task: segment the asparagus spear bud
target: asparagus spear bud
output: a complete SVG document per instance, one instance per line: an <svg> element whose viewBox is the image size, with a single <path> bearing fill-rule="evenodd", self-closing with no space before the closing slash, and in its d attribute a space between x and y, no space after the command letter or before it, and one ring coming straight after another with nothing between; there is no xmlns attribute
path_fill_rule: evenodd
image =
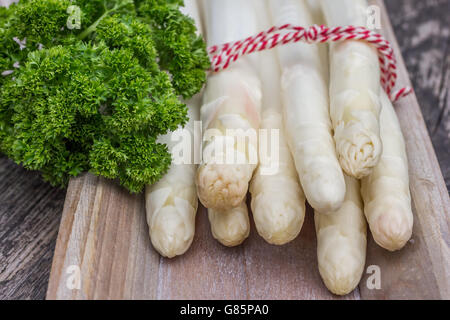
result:
<svg viewBox="0 0 450 320"><path fill-rule="evenodd" d="M383 91L381 96L382 108L380 116L381 134L381 138L384 146L380 161L369 176L362 179L362 195L364 202L364 210L373 236L376 242L384 248L393 251L401 249L410 238L412 233L413 221L413 216L411 208L411 199L409 187L408 164L404 140L396 114L388 97Z"/></svg>
<svg viewBox="0 0 450 320"><path fill-rule="evenodd" d="M300 231L304 220L305 210L305 199L295 167L292 156L287 144L282 115L282 110L280 80L281 73L275 51L270 50L261 53L260 62L261 60L260 75L263 89L261 129L266 130L269 141L260 141L260 150L271 149L266 153L260 151L260 165L256 171L250 185L250 192L252 196L251 204L254 220L258 232L268 243L282 245L296 238ZM257 8L261 23L260 30L268 29L272 24L265 1L260 1ZM278 142L271 136L278 132ZM273 139L275 143L272 145Z"/></svg>
<svg viewBox="0 0 450 320"><path fill-rule="evenodd" d="M195 231L195 219L198 203L198 199L195 184L195 175L197 167L192 160L192 164L180 164L172 163L170 169L162 179L153 185L147 186L145 191L147 219L151 241L155 249L163 256L170 258L185 253L192 243ZM187 101L189 121L184 128L190 132L191 138L194 134L194 122L200 118L199 110L200 106L200 94ZM192 17L195 21L198 31L201 32L201 28L199 12L195 0L185 0L185 5L181 10L186 14ZM170 150L179 142L172 140L172 132L159 138L160 142L166 143ZM187 140L181 143L192 144L193 141ZM178 131L183 130L179 127Z"/></svg>
<svg viewBox="0 0 450 320"><path fill-rule="evenodd" d="M324 282L328 289L335 294L340 295L344 295L350 293L358 284L361 278L365 264L366 250L366 223L363 211L363 206L360 195L360 183L356 179L346 176L345 177L347 191L343 205L339 210L331 213L315 211L315 223L317 238L317 251L319 271Z"/></svg>
<svg viewBox="0 0 450 320"><path fill-rule="evenodd" d="M338 157L343 170L349 175L359 179L370 174L373 168L378 163L382 150L379 130L380 96L380 68L376 49L363 42L350 40L342 42L331 44L330 57L331 74L330 81L330 94L331 104L330 108ZM365 13L368 5L366 0L321 0L321 6L329 26L343 26L348 25L365 26L367 17Z"/></svg>
<svg viewBox="0 0 450 320"><path fill-rule="evenodd" d="M201 117L205 133L210 129L216 130L213 139L204 139L203 162L198 169L197 178L197 187L199 198L205 207L215 209L219 211L225 211L237 206L244 200L248 189L248 184L257 165L257 159L252 162L252 151L257 151L257 139L247 139L243 145L232 142L232 148L225 148L221 141L229 141L228 129L238 129L255 134L260 122L261 94L260 82L255 68L258 58L258 54L253 54L242 58L226 70L209 76L205 92L204 100L205 104L201 110ZM237 40L256 33L258 29L257 16L253 9L253 1L223 0L211 0L204 3L205 14L207 29L207 41L209 45ZM241 163L237 162L230 164L227 159L239 158L245 159ZM209 155L214 155L212 161Z"/></svg>
<svg viewBox="0 0 450 320"><path fill-rule="evenodd" d="M244 199L237 207L223 211L218 211L214 209L208 209L208 217L211 225L211 229L213 237L225 246L232 247L240 244L249 236L250 228L250 224L246 202Z"/></svg>

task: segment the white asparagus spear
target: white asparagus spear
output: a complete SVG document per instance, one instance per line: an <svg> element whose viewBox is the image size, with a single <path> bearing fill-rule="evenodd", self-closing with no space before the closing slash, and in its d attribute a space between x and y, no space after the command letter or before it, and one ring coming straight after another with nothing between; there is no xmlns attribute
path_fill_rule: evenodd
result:
<svg viewBox="0 0 450 320"><path fill-rule="evenodd" d="M192 159L192 164L177 164L173 162L169 170L162 179L153 185L147 186L145 191L147 220L151 241L155 249L163 256L170 258L185 253L191 245L195 231L195 218L198 205L198 199L195 184L195 175L197 167ZM180 128L174 133L188 140L181 142L188 145L190 150L197 145L191 139L194 135L194 122L199 120L200 116L199 110L201 101L200 93L187 102L189 120L184 129L191 134L189 138L181 134L183 129ZM185 7L181 8L184 13L190 16L195 20L198 31L201 32L201 28L198 9L195 0L185 0ZM179 141L172 141L172 132L159 138L159 142L167 144L168 148L173 151L174 146L180 143Z"/></svg>
<svg viewBox="0 0 450 320"><path fill-rule="evenodd" d="M250 224L247 206L245 199L237 207L224 211L219 211L212 209L208 209L208 217L211 225L211 229L213 237L225 246L231 247L239 245L249 236L250 228Z"/></svg>
<svg viewBox="0 0 450 320"><path fill-rule="evenodd" d="M200 166L197 173L197 187L199 198L206 207L224 211L240 205L246 196L249 182L257 165L257 130L260 124L261 92L260 82L255 68L258 60L258 54L253 54L242 58L225 70L217 73L211 74L208 79L204 97L204 104L201 110L201 116L205 137L209 137L205 130L214 129L213 138L203 143L203 162ZM207 27L207 41L208 45L218 44L241 39L254 34L258 31L257 16L253 9L253 0L244 1L234 0L211 0L204 3L204 15ZM236 129L241 130L240 138L248 135L244 143L238 143L236 139L227 133L227 129ZM240 157L242 161L232 164L227 160ZM231 148L224 148L225 141L231 141ZM214 161L210 161L212 154Z"/></svg>
<svg viewBox="0 0 450 320"><path fill-rule="evenodd" d="M298 43L277 48L279 59L282 69L282 92L287 139L294 157L295 163L306 197L313 208L323 212L333 211L339 208L343 201L345 193L345 184L343 174L336 155L335 145L332 134L332 127L329 114L329 107L327 79L328 72L326 56L326 46ZM276 25L290 23L305 26L313 25L313 21L305 2L301 0L269 0L272 16Z"/></svg>
<svg viewBox="0 0 450 320"><path fill-rule="evenodd" d="M411 237L413 224L413 216L411 206L411 199L409 187L408 164L404 139L401 130L395 111L386 93L382 89L381 103L382 101L382 108L380 116L380 131L383 144L383 152L380 161L371 174L362 180L362 194L365 206L364 207L365 214L375 241L384 248L392 251L401 249Z"/></svg>
<svg viewBox="0 0 450 320"><path fill-rule="evenodd" d="M325 17L323 15L320 3L320 1L316 0L306 0L306 3L308 7L310 13L313 18L314 23L318 25L326 25Z"/></svg>
<svg viewBox="0 0 450 320"><path fill-rule="evenodd" d="M296 238L300 231L303 224L305 212L305 199L290 151L287 144L283 126L280 87L280 70L275 51L270 50L261 53L260 62L261 62L260 73L263 91L261 129L267 131L267 141L260 141L260 151L264 150L262 144L272 148L267 152L260 152L260 164L254 175L250 184L250 192L252 196L251 204L253 216L258 233L268 242L272 244L282 245ZM272 25L265 1L260 1L257 8L261 23L259 28L264 31ZM271 146L271 140L276 131L278 135L278 142Z"/></svg>
<svg viewBox="0 0 450 320"><path fill-rule="evenodd" d="M348 175L358 178L366 177L378 162L382 151L382 145L379 130L380 96L380 68L376 49L369 45L360 41L345 41L330 45L330 76L330 97L331 101L330 112L334 130L334 134L339 161L343 169ZM344 26L348 25L365 26L367 19L366 12L368 5L366 0L321 0L321 6L329 26Z"/></svg>
<svg viewBox="0 0 450 320"><path fill-rule="evenodd" d="M346 186L347 191L343 205L340 209L332 213L321 212L315 211L315 223L317 238L317 251L319 271L324 282L328 289L335 294L340 295L344 295L350 293L358 284L361 278L365 264L367 236L366 235L366 222L363 211L363 204L360 195L360 185L359 181L351 177L345 176Z"/></svg>

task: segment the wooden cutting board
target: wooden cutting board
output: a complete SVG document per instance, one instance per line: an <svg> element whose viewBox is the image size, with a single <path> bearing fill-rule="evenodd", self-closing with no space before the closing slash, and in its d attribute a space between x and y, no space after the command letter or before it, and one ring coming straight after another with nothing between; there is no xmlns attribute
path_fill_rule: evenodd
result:
<svg viewBox="0 0 450 320"><path fill-rule="evenodd" d="M321 280L317 267L316 244L312 210L308 209L307 216L300 236L290 244L282 246L270 246L258 235L253 224L250 236L241 246L234 248L223 247L212 238L205 208L199 207L196 224L196 234L191 248L185 255L172 259L161 258L153 249L148 236L143 195L131 195L114 183L89 174L70 180L56 247L47 295L47 299L334 299L339 298L329 293ZM366 269L374 265L380 267L381 289L370 289L367 283L371 274L365 272L358 288L343 299L450 299L449 209L450 203L447 190L416 98L414 93L395 105L405 137L409 159L411 189L415 222L412 238L402 251L391 253L377 246L369 236ZM382 21L382 32L393 45L396 53L401 53L382 0L375 0L371 2L381 7ZM402 57L398 55L399 65L399 85L411 85Z"/></svg>

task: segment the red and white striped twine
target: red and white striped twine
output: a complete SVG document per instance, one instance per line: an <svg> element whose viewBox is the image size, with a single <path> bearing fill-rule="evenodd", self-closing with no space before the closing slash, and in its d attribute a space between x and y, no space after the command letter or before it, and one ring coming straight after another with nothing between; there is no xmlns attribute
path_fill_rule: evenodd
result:
<svg viewBox="0 0 450 320"><path fill-rule="evenodd" d="M227 68L231 63L236 61L240 57L257 51L261 51L273 48L277 46L301 41L312 44L315 43L336 42L348 40L356 40L365 41L375 46L378 51L381 73L381 83L393 103L413 92L411 87L405 87L394 91L397 78L397 70L395 54L390 43L382 35L363 27L357 27L351 26L330 28L325 26L319 26L315 25L308 28L288 24L278 27L273 27L256 35L237 41L209 47L208 52L211 58L212 66L212 71L217 72Z"/></svg>

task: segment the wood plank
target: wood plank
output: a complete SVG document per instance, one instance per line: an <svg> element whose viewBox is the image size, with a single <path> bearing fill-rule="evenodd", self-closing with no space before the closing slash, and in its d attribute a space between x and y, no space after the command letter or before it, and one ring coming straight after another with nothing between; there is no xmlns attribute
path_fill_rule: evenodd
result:
<svg viewBox="0 0 450 320"><path fill-rule="evenodd" d="M65 191L54 188L42 181L41 177L38 173L27 171L3 155L0 159L0 289L0 300L7 299L41 299L45 297L47 284L60 221L60 216L64 203Z"/></svg>
<svg viewBox="0 0 450 320"><path fill-rule="evenodd" d="M403 52L403 57L407 66L410 78L414 85L417 97L420 103L421 108L447 186L447 190L450 190L450 96L450 28L448 22L448 12L450 12L450 1L446 0L423 1L399 0L389 0L385 2L400 46ZM447 18L441 19L444 13Z"/></svg>
<svg viewBox="0 0 450 320"><path fill-rule="evenodd" d="M196 226L196 235L191 249L184 256L173 259L161 258L152 248L148 237L142 196L132 196L114 183L87 174L71 181L64 209L47 296L48 299L245 299L249 298L260 299L329 299L334 298L321 283L315 257L315 233L310 208L301 236L289 245L281 247L268 245L254 231L244 245L234 248L225 248L212 238L205 208L199 208ZM69 266L79 266L81 273L81 290L67 288L67 282L71 277ZM353 298L359 296L357 292L345 298Z"/></svg>
<svg viewBox="0 0 450 320"><path fill-rule="evenodd" d="M337 298L330 294L322 283L318 272L316 258L316 241L311 208L309 208L306 220L301 235L290 244L283 246L273 246L266 243L256 232L254 224L252 224L251 235L241 246L234 248L226 248L212 238L206 213L206 209L202 208L198 213L196 234L192 248L185 255L172 260L164 259L160 269L159 294L158 298L165 299L332 299ZM356 292L345 298L354 298L358 296Z"/></svg>
<svg viewBox="0 0 450 320"><path fill-rule="evenodd" d="M141 195L137 196L131 195L115 184L89 174L86 174L76 179L72 179L69 186L55 252L51 278L48 289L47 298L72 299L134 299L152 299L156 297L156 289L160 256L152 249L147 233L148 228L145 220L143 199ZM67 282L71 275L67 273L69 266L78 266L81 276L81 290L70 290L67 286Z"/></svg>
<svg viewBox="0 0 450 320"><path fill-rule="evenodd" d="M327 291L320 279L317 269L315 238L311 210L309 210L301 235L289 245L278 247L268 245L256 234L254 224L250 238L241 246L233 249L223 247L213 240L210 232L205 210L200 208L197 216L196 235L191 249L183 256L170 260L159 257L151 247L148 236L142 195L132 196L115 184L87 174L70 182L58 238L47 297L49 299L126 299L130 298L171 299L252 299L329 299L336 298ZM392 254L377 248L371 240L368 249L367 265L379 264L382 274L382 290L369 290L365 285L366 275L361 283L359 289L346 297L351 299L394 298L448 298L449 278L448 229L449 203L448 194L415 96L410 96L396 106L405 135L410 163L411 188L416 221L413 240L404 251ZM81 290L71 290L66 286L69 275L65 272L70 265L79 265L81 272ZM382 6L383 24L387 36L399 51L382 2L374 2ZM400 84L409 83L404 62L400 60Z"/></svg>

